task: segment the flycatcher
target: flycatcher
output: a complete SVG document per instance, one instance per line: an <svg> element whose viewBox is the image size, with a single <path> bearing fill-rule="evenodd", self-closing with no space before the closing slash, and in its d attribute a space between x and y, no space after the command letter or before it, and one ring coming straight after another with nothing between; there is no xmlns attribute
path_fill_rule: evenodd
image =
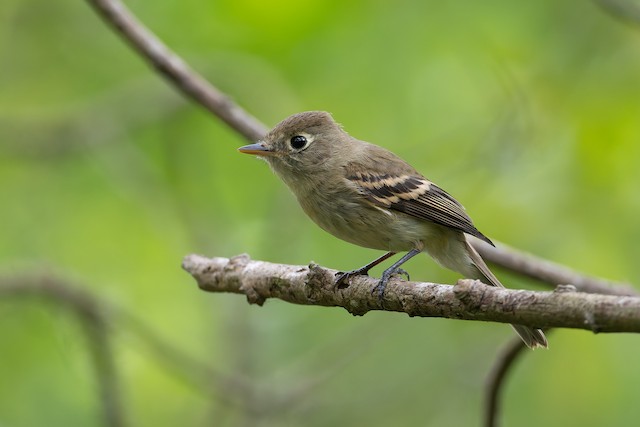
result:
<svg viewBox="0 0 640 427"><path fill-rule="evenodd" d="M460 203L443 190L424 177L405 161L386 149L354 138L344 131L327 112L311 111L292 115L278 124L259 142L239 148L239 152L256 155L265 160L290 189L307 215L324 230L341 239L360 246L386 251L385 255L358 269L340 274L335 282L338 287L345 287L352 275L366 275L371 268L399 252L408 252L383 273L379 283L374 289L382 299L386 284L394 273L403 272L399 267L409 259L424 251L444 267L492 286L504 287L467 240L467 235L474 236L492 245L491 241L476 228ZM521 325L512 325L527 346L532 348L549 346L543 331Z"/></svg>

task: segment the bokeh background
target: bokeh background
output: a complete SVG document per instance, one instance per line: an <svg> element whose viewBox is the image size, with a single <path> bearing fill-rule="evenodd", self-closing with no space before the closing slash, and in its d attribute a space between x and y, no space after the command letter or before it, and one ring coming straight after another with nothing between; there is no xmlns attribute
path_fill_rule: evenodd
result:
<svg viewBox="0 0 640 427"><path fill-rule="evenodd" d="M379 254L344 243L324 233L306 218L291 195L263 163L234 150L246 142L159 78L81 1L3 0L0 7L0 268L1 277L55 276L91 293L109 309L109 332L119 396L129 426L266 426L387 425L480 426L484 381L497 353L513 334L507 325L417 318L391 313L371 313L358 319L339 309L300 307L269 300L264 307L249 306L241 296L202 293L179 265L187 253L226 257L247 252L255 259L294 264L314 262L337 269L352 269ZM626 19L589 1L400 1L396 2L139 0L127 2L140 19L199 71L269 126L296 111L326 109L352 134L393 150L460 200L483 232L496 240L595 275L639 284L640 198L640 26L633 19L638 1L621 2ZM103 425L98 382L83 326L69 310L44 298L0 298L0 427ZM584 331L560 330L550 335L550 350L527 354L516 366L507 383L502 416L507 426L629 426L640 420L640 338L630 335L594 335ZM413 278L452 284L459 277L418 256L408 266ZM495 269L509 287L539 288L537 284ZM232 385L245 379L250 387L242 392ZM169 347L149 345L151 334Z"/></svg>

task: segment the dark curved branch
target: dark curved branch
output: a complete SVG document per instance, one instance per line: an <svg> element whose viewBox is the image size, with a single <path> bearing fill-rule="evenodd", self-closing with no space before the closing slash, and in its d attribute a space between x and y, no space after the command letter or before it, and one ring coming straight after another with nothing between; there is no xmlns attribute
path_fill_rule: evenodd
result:
<svg viewBox="0 0 640 427"><path fill-rule="evenodd" d="M530 353L520 338L514 337L502 348L487 378L484 413L484 427L497 427L499 423L498 417L500 412L502 393L509 372L522 357ZM545 330L545 333L548 337L552 330Z"/></svg>
<svg viewBox="0 0 640 427"><path fill-rule="evenodd" d="M526 347L521 339L516 337L511 339L502 350L492 368L487 379L487 386L485 408L485 416L484 427L496 427L498 424L498 415L500 410L501 394L507 374L510 369L520 357L525 354Z"/></svg>
<svg viewBox="0 0 640 427"><path fill-rule="evenodd" d="M244 294L249 302L261 305L269 298L276 298L295 304L341 307L355 315L362 315L372 310L382 310L402 312L412 316L488 321L523 325L542 328L555 327L584 329L596 332L640 332L640 297L603 295L575 292L575 288L566 286L559 288L561 292L541 292L496 288L471 280L460 280L456 286L431 283L408 282L397 280L390 281L383 302L370 292L377 283L376 279L365 276L359 276L352 279L348 288L335 290L335 271L312 264L308 266L296 266L253 261L246 255L231 258L207 258L196 255L188 255L183 261L182 267L193 276L202 290L213 292L226 292Z"/></svg>

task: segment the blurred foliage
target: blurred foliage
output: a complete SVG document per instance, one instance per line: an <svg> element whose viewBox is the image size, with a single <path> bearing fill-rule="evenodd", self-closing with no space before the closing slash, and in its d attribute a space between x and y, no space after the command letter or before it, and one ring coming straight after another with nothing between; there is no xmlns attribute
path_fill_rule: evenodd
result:
<svg viewBox="0 0 640 427"><path fill-rule="evenodd" d="M317 378L318 385L294 394L282 410L266 415L216 400L161 363L124 324L112 330L126 416L131 425L299 426L352 425L479 426L484 379L499 348L512 333L507 326L373 313L357 319L338 309L298 307L271 300L262 308L247 305L239 296L203 294L180 268L181 256L193 252L226 257L247 251L254 258L299 265L313 260L336 269L351 269L372 259L378 253L341 242L319 230L303 214L289 193L264 164L234 151L244 141L160 79L81 1L3 0L0 13L0 274L9 275L36 270L69 277L109 303L126 309L179 348L226 374L245 376L272 394L284 394ZM394 150L462 201L481 230L492 238L596 275L639 283L640 197L640 28L611 16L594 3L573 1L388 1L128 1L139 18L205 76L270 126L295 111L326 109L354 135ZM627 426L640 419L637 397L640 388L639 339L628 335L595 336L582 331L558 331L551 336L551 350L528 354L513 372L506 389L503 418L508 426ZM80 326L64 309L33 298L0 300L0 426L85 426L101 424L96 381ZM458 278L422 256L408 265L412 278L452 283ZM534 285L512 275L496 271L512 287ZM263 397L259 393L243 403L250 408Z"/></svg>

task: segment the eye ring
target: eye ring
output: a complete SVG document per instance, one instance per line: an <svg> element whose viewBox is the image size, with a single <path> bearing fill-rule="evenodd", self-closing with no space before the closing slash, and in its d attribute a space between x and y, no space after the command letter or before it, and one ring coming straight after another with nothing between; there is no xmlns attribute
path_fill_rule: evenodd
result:
<svg viewBox="0 0 640 427"><path fill-rule="evenodd" d="M291 138L289 142L291 147L296 150L300 150L305 148L309 143L308 139L305 136L301 135L296 135Z"/></svg>

